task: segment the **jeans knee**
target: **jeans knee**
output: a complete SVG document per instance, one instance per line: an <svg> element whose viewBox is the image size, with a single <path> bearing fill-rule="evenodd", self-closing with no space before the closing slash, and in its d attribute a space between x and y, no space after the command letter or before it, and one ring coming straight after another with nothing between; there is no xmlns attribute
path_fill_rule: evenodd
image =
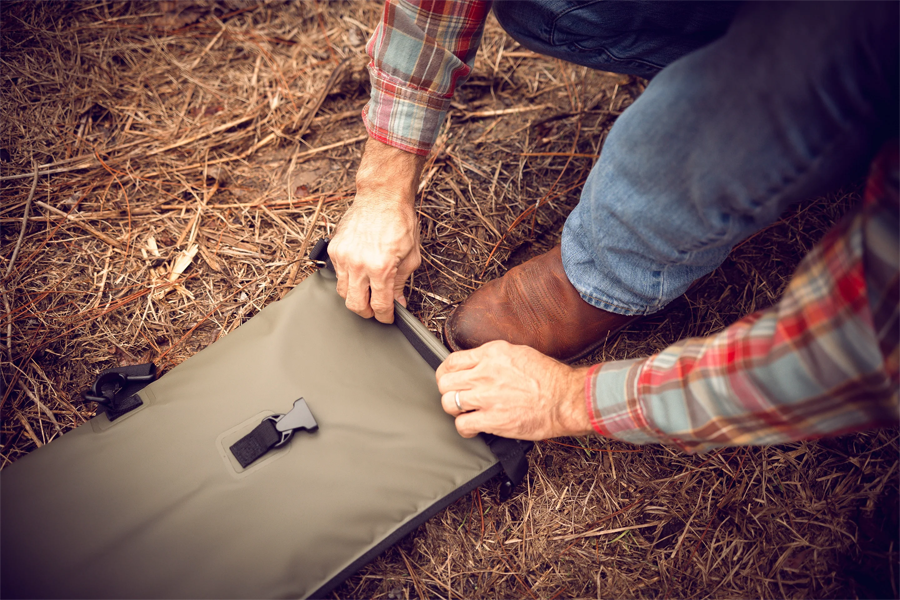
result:
<svg viewBox="0 0 900 600"><path fill-rule="evenodd" d="M595 0L588 2L581 0L502 0L493 3L493 11L499 23L518 42L527 47L536 48L563 47L574 40L611 40L624 34L620 15L638 15L643 12L639 6Z"/></svg>
<svg viewBox="0 0 900 600"><path fill-rule="evenodd" d="M524 46L531 48L540 47L551 44L551 34L554 17L554 12L546 8L546 2L522 0L507 0L493 3L493 12L498 21L503 28L511 37Z"/></svg>
<svg viewBox="0 0 900 600"><path fill-rule="evenodd" d="M737 9L737 3L703 2L649 3L564 0L507 0L494 2L493 10L501 26L519 43L534 51L595 69L635 75L650 78L666 65L720 36L727 28Z"/></svg>

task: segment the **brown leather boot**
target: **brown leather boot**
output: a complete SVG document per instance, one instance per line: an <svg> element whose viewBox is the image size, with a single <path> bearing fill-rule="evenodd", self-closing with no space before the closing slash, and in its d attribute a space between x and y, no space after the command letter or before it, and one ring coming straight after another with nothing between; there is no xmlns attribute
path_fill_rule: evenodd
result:
<svg viewBox="0 0 900 600"><path fill-rule="evenodd" d="M510 270L502 277L487 283L456 308L444 324L445 339L452 350L471 349L493 340L505 340L514 344L527 345L562 362L573 362L585 356L602 344L609 336L637 318L608 312L594 307L583 300L569 281L563 269L560 246L557 247Z"/></svg>

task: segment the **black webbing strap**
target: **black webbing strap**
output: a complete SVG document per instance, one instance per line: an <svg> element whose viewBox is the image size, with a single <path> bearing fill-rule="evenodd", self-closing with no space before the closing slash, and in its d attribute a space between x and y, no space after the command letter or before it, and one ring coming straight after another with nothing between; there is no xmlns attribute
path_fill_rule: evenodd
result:
<svg viewBox="0 0 900 600"><path fill-rule="evenodd" d="M109 421L113 421L127 413L143 405L143 402L137 394L132 394L121 400L116 404L115 408L107 408L105 412Z"/></svg>
<svg viewBox="0 0 900 600"><path fill-rule="evenodd" d="M504 438L490 434L483 433L479 436L488 445L492 452L499 460L507 479L501 491L501 496L508 496L514 487L524 479L528 470L527 454L533 446L533 442ZM410 320L395 318L394 322L414 348L433 369L437 369L450 352L438 341L419 322L419 328ZM334 272L334 268L327 252L329 238L321 238L310 252L310 259L322 267ZM398 317L401 307L395 301L395 317Z"/></svg>
<svg viewBox="0 0 900 600"><path fill-rule="evenodd" d="M282 440L282 435L276 428L275 421L266 418L248 434L231 446L230 450L243 469L265 454Z"/></svg>
<svg viewBox="0 0 900 600"><path fill-rule="evenodd" d="M528 470L527 453L534 447L533 442L529 441L509 439L486 433L481 433L480 436L499 460L507 478L509 486L502 494L506 495L526 477Z"/></svg>
<svg viewBox="0 0 900 600"><path fill-rule="evenodd" d="M295 431L302 430L312 433L318 430L318 425L304 398L295 399L290 411L285 414L266 416L257 427L230 447L230 450L243 469L272 449L283 446L291 439Z"/></svg>

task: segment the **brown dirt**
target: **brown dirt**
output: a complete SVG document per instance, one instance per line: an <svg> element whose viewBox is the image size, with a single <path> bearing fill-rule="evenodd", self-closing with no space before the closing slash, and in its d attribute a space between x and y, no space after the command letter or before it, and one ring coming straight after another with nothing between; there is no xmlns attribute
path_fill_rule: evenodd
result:
<svg viewBox="0 0 900 600"><path fill-rule="evenodd" d="M365 131L358 116L368 90L364 44L381 11L379 4L240 0L126 3L102 0L82 3L20 1L0 3L0 195L2 303L0 307L2 467L90 418L95 407L79 396L101 368L153 360L165 371L236 328L314 269L304 255L308 242L331 232L351 199ZM500 502L491 486L475 490L408 536L340 587L336 597L566 598L571 597L897 597L898 435L893 429L775 447L727 449L692 457L664 447L640 447L594 438L538 442L528 478L511 500ZM427 169L419 206L424 260L408 291L412 310L437 333L452 308L479 285L554 244L593 161L602 145L611 123L643 90L642 80L586 70L534 55L516 44L491 20L471 81L461 90ZM645 356L683 337L710 333L777 300L800 258L858 200L860 187L852 185L825 198L810 199L736 249L726 263L665 311L629 328L592 360Z"/></svg>

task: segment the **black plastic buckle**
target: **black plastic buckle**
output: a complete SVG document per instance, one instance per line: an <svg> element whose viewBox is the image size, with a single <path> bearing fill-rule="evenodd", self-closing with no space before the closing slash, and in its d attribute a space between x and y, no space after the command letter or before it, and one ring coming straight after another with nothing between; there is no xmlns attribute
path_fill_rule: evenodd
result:
<svg viewBox="0 0 900 600"><path fill-rule="evenodd" d="M509 499L512 495L515 488L515 485L507 476L503 475L501 479L500 485L498 491L499 501L504 502Z"/></svg>
<svg viewBox="0 0 900 600"><path fill-rule="evenodd" d="M143 402L137 394L141 389L156 379L156 367L152 362L143 364L107 369L100 373L90 389L84 393L85 400L98 403L98 412L106 412L108 420L112 421L141 406Z"/></svg>
<svg viewBox="0 0 900 600"><path fill-rule="evenodd" d="M516 487L525 477L528 471L528 465L527 454L534 446L533 442L505 438L481 432L480 436L499 460L503 470L502 478L499 489L500 500L504 501L511 497Z"/></svg>
<svg viewBox="0 0 900 600"><path fill-rule="evenodd" d="M299 398L294 402L294 406L289 412L282 415L273 415L265 418L264 421L272 421L275 425L275 430L281 434L281 440L272 447L281 447L289 441L295 431L299 429L304 429L311 433L318 429L318 425L309 408L304 398Z"/></svg>
<svg viewBox="0 0 900 600"><path fill-rule="evenodd" d="M272 415L264 418L257 427L232 445L229 449L242 468L246 468L272 449L285 445L291 438L294 432L300 429L304 429L311 433L318 429L318 425L303 397L295 401L292 409L287 413L280 415Z"/></svg>

